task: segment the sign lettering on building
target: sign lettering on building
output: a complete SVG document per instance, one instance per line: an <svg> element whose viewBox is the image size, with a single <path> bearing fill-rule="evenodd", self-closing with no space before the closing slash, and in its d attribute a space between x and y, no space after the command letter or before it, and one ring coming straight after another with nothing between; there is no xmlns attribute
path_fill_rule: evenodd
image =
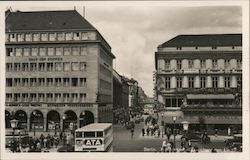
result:
<svg viewBox="0 0 250 160"><path fill-rule="evenodd" d="M32 61L63 61L63 58L30 58L27 60Z"/></svg>
<svg viewBox="0 0 250 160"><path fill-rule="evenodd" d="M184 69L184 73L199 73L199 69Z"/></svg>

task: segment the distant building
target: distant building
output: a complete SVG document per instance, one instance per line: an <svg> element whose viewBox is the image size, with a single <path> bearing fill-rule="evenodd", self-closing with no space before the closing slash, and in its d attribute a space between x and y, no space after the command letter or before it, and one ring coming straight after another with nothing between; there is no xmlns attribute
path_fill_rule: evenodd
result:
<svg viewBox="0 0 250 160"><path fill-rule="evenodd" d="M155 54L156 78L156 94L158 102L161 104L165 123L170 125L173 124L173 116L177 117L176 123L180 125L184 121L188 121L190 129L198 130L202 127L206 129L225 129L230 128L236 131L241 130L242 124L242 102L241 98L242 92L242 34L208 34L206 35L179 35L158 46L158 50Z"/></svg>
<svg viewBox="0 0 250 160"><path fill-rule="evenodd" d="M10 120L14 118L19 120L19 126L25 128L30 131L34 129L42 131L54 130L56 126L59 130L67 130L71 124L80 127L93 122L112 122L113 96L113 79L112 68L114 56L109 45L98 31L83 17L77 11L73 10L71 11L63 11L13 12L7 11L5 23L6 25L6 59L6 102L5 112L6 128L10 127Z"/></svg>

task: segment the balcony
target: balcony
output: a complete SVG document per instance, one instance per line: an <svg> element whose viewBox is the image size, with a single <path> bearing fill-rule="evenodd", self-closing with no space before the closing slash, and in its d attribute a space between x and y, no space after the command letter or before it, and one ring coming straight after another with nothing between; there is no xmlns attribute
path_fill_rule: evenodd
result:
<svg viewBox="0 0 250 160"><path fill-rule="evenodd" d="M221 113L230 112L234 112L240 114L241 114L242 110L242 105L230 104L186 104L188 105L183 105L181 109L184 112L190 112L188 113L193 112L223 112Z"/></svg>

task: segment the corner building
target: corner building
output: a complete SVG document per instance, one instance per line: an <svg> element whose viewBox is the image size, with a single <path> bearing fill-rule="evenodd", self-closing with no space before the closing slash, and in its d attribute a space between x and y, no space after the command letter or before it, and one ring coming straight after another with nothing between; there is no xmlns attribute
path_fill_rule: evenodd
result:
<svg viewBox="0 0 250 160"><path fill-rule="evenodd" d="M162 105L162 120L165 124L170 126L173 125L173 117L177 117L176 122L177 128L181 130L183 123L189 123L189 130L202 130L200 129L212 130L217 129L223 131L230 128L232 132L242 130L242 102L241 98L242 92L242 34L208 34L206 35L180 35L158 46L158 50L155 54L155 63L157 72L156 85L156 93L158 102Z"/></svg>
<svg viewBox="0 0 250 160"><path fill-rule="evenodd" d="M69 130L72 125L77 128L90 123L99 122L112 122L113 80L112 67L114 56L111 52L111 48L99 32L83 17L75 10L64 11L14 12L6 11L6 18L6 83L5 120L6 128L10 128L10 120L16 118L19 122L18 126L25 128L30 131L35 129L40 131L59 130Z"/></svg>

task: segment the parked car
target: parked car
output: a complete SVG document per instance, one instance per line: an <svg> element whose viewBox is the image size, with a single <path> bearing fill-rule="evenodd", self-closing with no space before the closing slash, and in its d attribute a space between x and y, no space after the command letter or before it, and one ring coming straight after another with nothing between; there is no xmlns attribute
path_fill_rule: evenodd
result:
<svg viewBox="0 0 250 160"><path fill-rule="evenodd" d="M242 134L234 134L233 138L225 140L225 144L226 146L229 150L242 151Z"/></svg>
<svg viewBox="0 0 250 160"><path fill-rule="evenodd" d="M189 140L194 142L198 142L201 141L206 142L204 143L210 142L210 137L209 136L203 137L203 134L200 132L189 132L191 133L187 133L181 137L181 139L184 138L188 141Z"/></svg>

